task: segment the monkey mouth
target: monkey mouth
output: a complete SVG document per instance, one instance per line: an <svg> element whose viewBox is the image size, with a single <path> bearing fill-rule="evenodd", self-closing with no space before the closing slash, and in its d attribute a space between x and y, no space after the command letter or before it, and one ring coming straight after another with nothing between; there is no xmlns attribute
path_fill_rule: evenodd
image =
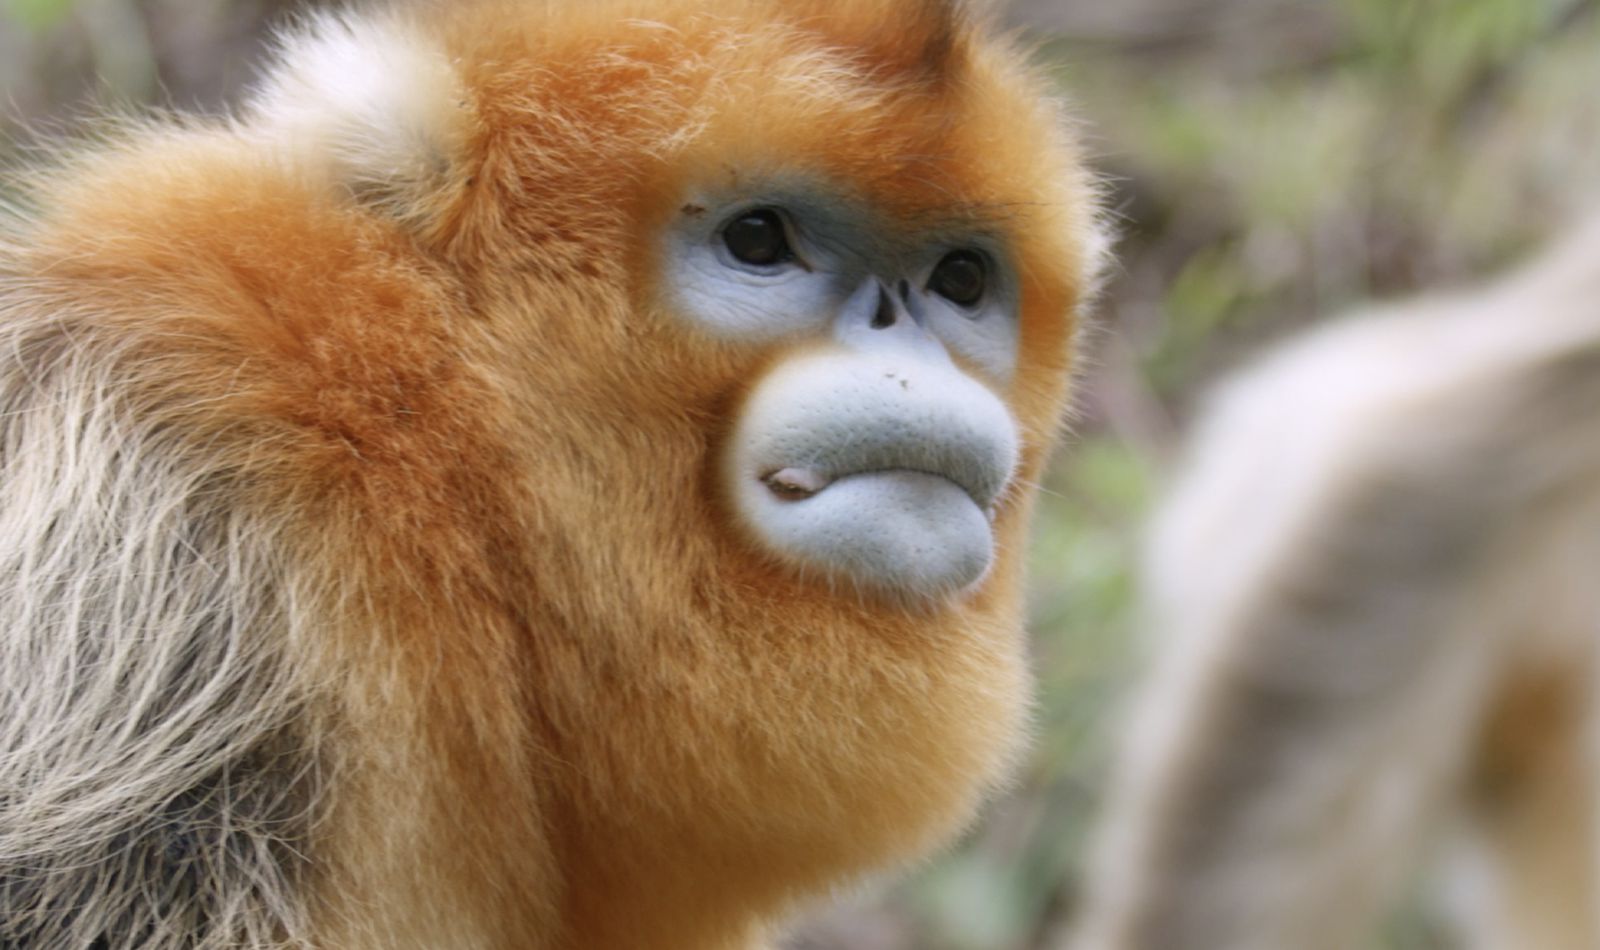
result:
<svg viewBox="0 0 1600 950"><path fill-rule="evenodd" d="M1004 439L942 438L908 425L895 438L863 444L846 438L811 442L805 464L758 463L747 466L739 495L745 519L772 552L799 565L896 593L929 596L967 588L986 574L994 558L994 525L996 506L1010 480L1012 464Z"/></svg>
<svg viewBox="0 0 1600 950"><path fill-rule="evenodd" d="M1009 428L973 420L951 413L927 418L862 418L865 414L847 419L848 426L828 427L808 432L795 425L782 426L779 436L755 455L746 470L778 501L803 502L829 490L835 484L852 479L897 475L944 481L964 494L980 511L991 513L1009 483L1015 462L1014 438Z"/></svg>
<svg viewBox="0 0 1600 950"><path fill-rule="evenodd" d="M834 480L814 469L798 467L788 467L763 475L760 479L776 497L786 500L801 500L808 498L827 487Z"/></svg>
<svg viewBox="0 0 1600 950"><path fill-rule="evenodd" d="M759 479L773 496L782 501L798 502L811 498L843 478L895 473L941 479L964 491L990 522L994 521L998 503L992 498L980 498L975 488L946 473L910 467L890 467L831 473L819 467L789 466L762 475Z"/></svg>
<svg viewBox="0 0 1600 950"><path fill-rule="evenodd" d="M985 576L996 557L994 516L1017 467L1020 438L1007 410L992 392L952 368L833 353L795 360L769 376L749 395L723 461L734 514L751 539L768 553L808 574L818 573L899 597L934 598L967 589Z"/></svg>
<svg viewBox="0 0 1600 950"><path fill-rule="evenodd" d="M915 468L855 467L836 472L816 467L788 466L746 483L745 506L749 519L770 551L807 569L816 569L875 588L923 596L951 593L974 584L986 574L994 558L993 505L983 505L971 490L947 475Z"/></svg>

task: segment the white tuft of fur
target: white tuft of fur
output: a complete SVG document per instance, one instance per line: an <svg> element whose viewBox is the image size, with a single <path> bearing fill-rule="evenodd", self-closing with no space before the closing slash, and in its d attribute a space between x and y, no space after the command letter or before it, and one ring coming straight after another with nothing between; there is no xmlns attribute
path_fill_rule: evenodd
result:
<svg viewBox="0 0 1600 950"><path fill-rule="evenodd" d="M280 38L278 64L246 104L245 132L267 147L325 163L327 171L358 195L406 210L428 189L447 182L471 128L469 95L445 51L401 17L319 12Z"/></svg>

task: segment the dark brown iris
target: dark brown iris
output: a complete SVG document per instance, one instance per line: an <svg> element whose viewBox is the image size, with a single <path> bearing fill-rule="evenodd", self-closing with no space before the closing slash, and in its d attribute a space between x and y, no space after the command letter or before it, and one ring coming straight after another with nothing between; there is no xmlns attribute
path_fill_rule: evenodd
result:
<svg viewBox="0 0 1600 950"><path fill-rule="evenodd" d="M770 266L790 261L793 257L781 217L774 209L764 208L748 211L731 222L723 229L723 240L730 253L740 262L758 266Z"/></svg>
<svg viewBox="0 0 1600 950"><path fill-rule="evenodd" d="M945 255L934 268L928 283L929 290L961 306L973 306L982 300L987 288L987 263L981 254L968 250L956 250Z"/></svg>

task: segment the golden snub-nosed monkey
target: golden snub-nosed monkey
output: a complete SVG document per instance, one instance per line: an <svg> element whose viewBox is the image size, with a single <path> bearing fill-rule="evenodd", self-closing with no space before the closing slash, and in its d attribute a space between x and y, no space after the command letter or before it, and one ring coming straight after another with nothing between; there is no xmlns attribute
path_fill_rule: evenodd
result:
<svg viewBox="0 0 1600 950"><path fill-rule="evenodd" d="M282 38L275 62L235 117L124 122L5 182L17 195L0 238L0 946L32 949L628 950L753 947L798 900L922 854L958 830L1014 760L1029 686L1020 638L1019 560L1032 493L1067 399L1076 323L1102 253L1095 189L1041 76L952 3L916 0L471 2L312 14Z"/></svg>
<svg viewBox="0 0 1600 950"><path fill-rule="evenodd" d="M1427 842L1445 858L1441 905L1459 925L1458 945L1489 950L1591 950L1600 945L1595 720L1600 588L1600 230L1592 225L1528 267L1495 284L1336 322L1284 347L1227 383L1199 424L1185 470L1155 525L1148 579L1156 667L1141 691L1090 882L1080 950L1345 950L1367 946L1381 908L1402 890Z"/></svg>

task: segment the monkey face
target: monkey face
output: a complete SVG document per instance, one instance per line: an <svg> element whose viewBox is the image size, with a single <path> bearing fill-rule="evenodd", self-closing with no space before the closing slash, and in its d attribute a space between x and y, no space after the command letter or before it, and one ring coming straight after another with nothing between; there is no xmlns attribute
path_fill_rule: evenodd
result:
<svg viewBox="0 0 1600 950"><path fill-rule="evenodd" d="M743 398L719 464L720 486L741 527L762 548L787 564L878 592L920 599L968 587L987 571L995 548L991 519L1017 468L1020 436L1006 403L980 380L1002 385L1015 372L1018 338L1015 281L993 241L976 236L874 233L869 212L803 189L774 190L753 206L743 197L717 202L699 195L666 236L670 294L681 316L720 337L784 347L791 354L767 366Z"/></svg>

